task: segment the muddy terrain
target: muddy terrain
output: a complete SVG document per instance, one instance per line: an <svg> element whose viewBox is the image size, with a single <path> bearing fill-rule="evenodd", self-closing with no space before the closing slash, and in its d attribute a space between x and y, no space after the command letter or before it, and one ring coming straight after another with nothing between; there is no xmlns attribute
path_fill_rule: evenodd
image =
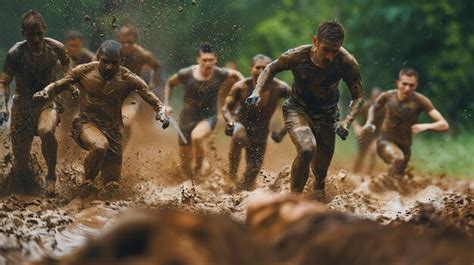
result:
<svg viewBox="0 0 474 265"><path fill-rule="evenodd" d="M284 194L289 192L289 167L295 152L288 138L280 144L269 143L264 166L257 180L257 191L237 191L234 181L226 175L226 164L229 139L219 136L209 140L209 171L192 179L184 179L177 168L178 158L176 154L177 142L173 129L165 131L157 128L140 128L140 135L136 135L125 152L124 169L119 190L113 192L100 188L100 179L96 182L99 190L85 194L77 186L82 176L82 158L84 153L77 154L61 145L58 166L57 196L50 198L43 196L31 196L17 193L4 196L0 201L0 264L16 264L27 259L38 259L45 256L60 257L85 244L87 238L95 238L106 228L113 225L118 216L128 208L177 208L194 212L230 215L236 222L245 222L248 197L263 190ZM474 237L474 182L452 178L440 178L413 176L395 179L379 174L372 176L351 174L335 161L327 181L328 207L333 210L386 225L398 227L408 225L421 232L448 228L467 237ZM3 180L11 165L10 148L4 126L0 134L2 147L0 174ZM38 143L35 144L36 157L40 157ZM218 127L217 134L222 135L222 127ZM39 169L43 161L38 159ZM310 192L306 190L305 195L310 196Z"/></svg>

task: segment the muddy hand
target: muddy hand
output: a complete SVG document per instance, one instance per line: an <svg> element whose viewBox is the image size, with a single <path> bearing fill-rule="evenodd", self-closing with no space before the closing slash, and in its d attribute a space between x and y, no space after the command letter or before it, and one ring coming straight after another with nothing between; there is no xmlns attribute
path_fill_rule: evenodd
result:
<svg viewBox="0 0 474 265"><path fill-rule="evenodd" d="M233 134L235 126L234 122L229 122L226 124L225 131L225 135L229 136L233 136Z"/></svg>
<svg viewBox="0 0 474 265"><path fill-rule="evenodd" d="M42 91L38 91L40 92L36 92L33 96L33 100L42 101L40 100L45 100L45 101L49 99L49 95L46 93Z"/></svg>
<svg viewBox="0 0 474 265"><path fill-rule="evenodd" d="M374 133L376 129L376 126L372 124L365 124L362 128L362 132L369 132Z"/></svg>
<svg viewBox="0 0 474 265"><path fill-rule="evenodd" d="M258 103L259 103L261 99L260 96L258 96L253 94L249 96L245 101L246 105L250 106L253 105L258 105Z"/></svg>
<svg viewBox="0 0 474 265"><path fill-rule="evenodd" d="M161 108L161 110L156 114L155 119L161 121L162 123L162 128L165 129L169 127L170 123L168 116L165 113L163 108Z"/></svg>
<svg viewBox="0 0 474 265"><path fill-rule="evenodd" d="M347 140L346 139L349 133L348 127L346 123L340 121L335 124L335 131L338 136L343 140Z"/></svg>

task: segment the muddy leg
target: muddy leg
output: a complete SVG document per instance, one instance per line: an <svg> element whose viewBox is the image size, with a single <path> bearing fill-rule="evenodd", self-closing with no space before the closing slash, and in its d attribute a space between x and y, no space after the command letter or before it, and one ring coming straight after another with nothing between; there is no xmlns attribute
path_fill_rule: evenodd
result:
<svg viewBox="0 0 474 265"><path fill-rule="evenodd" d="M104 185L106 185L111 182L117 182L120 180L122 165L121 160L120 162L114 161L111 160L106 157L102 163L101 174Z"/></svg>
<svg viewBox="0 0 474 265"><path fill-rule="evenodd" d="M241 125L239 123L239 127L236 123L233 136L232 138L231 145L229 153L229 173L232 178L235 179L237 175L238 168L240 161L241 157L242 149L246 142L246 138L247 136L245 128Z"/></svg>
<svg viewBox="0 0 474 265"><path fill-rule="evenodd" d="M183 172L183 174L187 176L188 177L192 176L192 170L191 166L192 158L192 146L188 145L182 145L184 146L180 146L179 150L181 159L181 168Z"/></svg>
<svg viewBox="0 0 474 265"><path fill-rule="evenodd" d="M85 180L94 180L102 166L103 161L107 153L109 147L109 143L107 139L103 133L96 127L93 124L87 123L82 126L80 135L80 139L82 143L86 146L89 152L84 162Z"/></svg>
<svg viewBox="0 0 474 265"><path fill-rule="evenodd" d="M313 189L316 191L321 191L324 195L325 185L325 181L327 174L328 169L330 165L334 153L335 139L335 134L332 128L328 128L326 129L322 129L318 132L316 134L317 147L314 158L311 164L311 168L313 173L315 177L315 180Z"/></svg>
<svg viewBox="0 0 474 265"><path fill-rule="evenodd" d="M246 152L246 157L247 165L246 170L244 174L244 180L242 184L242 188L248 190L253 189L255 184L255 180L260 171L262 167L266 146L266 141L260 143L252 143L247 145Z"/></svg>
<svg viewBox="0 0 474 265"><path fill-rule="evenodd" d="M291 191L300 193L304 191L303 190L308 178L309 172L310 163L316 151L316 141L314 136L309 126L302 126L289 130L291 138L296 147L297 151L297 155L295 159L292 164L291 171Z"/></svg>
<svg viewBox="0 0 474 265"><path fill-rule="evenodd" d="M140 105L142 102L137 93L133 92L125 99L122 105L122 113L124 126L122 131L123 133L122 144L123 142L123 148L125 149L130 140L132 133L132 126L136 123L137 115Z"/></svg>
<svg viewBox="0 0 474 265"><path fill-rule="evenodd" d="M366 136L364 135L362 135L358 142L358 151L354 165L353 170L356 173L360 172L362 168L364 159L366 156L370 146L370 142L367 142L368 140Z"/></svg>
<svg viewBox="0 0 474 265"><path fill-rule="evenodd" d="M46 178L46 192L49 196L55 193L56 174L57 152L57 148L58 144L55 134L56 127L58 123L59 115L57 111L53 108L49 108L42 111L39 118L37 131L39 136L41 139L41 145L42 153L46 161L48 172Z"/></svg>
<svg viewBox="0 0 474 265"><path fill-rule="evenodd" d="M367 169L367 173L368 175L372 174L373 171L375 167L377 161L376 152L376 141L372 141L370 145L368 157L369 159L369 165Z"/></svg>
<svg viewBox="0 0 474 265"><path fill-rule="evenodd" d="M191 138L195 162L195 172L197 172L201 169L205 155L205 151L202 144L203 140L208 137L211 133L212 129L208 121L202 121L197 124L197 125L193 130L191 134Z"/></svg>
<svg viewBox="0 0 474 265"><path fill-rule="evenodd" d="M380 140L377 145L377 151L379 155L385 162L385 163L389 164L388 174L391 176L396 176L400 177L404 175L404 172L407 165L409 156L405 158L405 156L401 149L393 143L384 140Z"/></svg>
<svg viewBox="0 0 474 265"><path fill-rule="evenodd" d="M31 156L30 154L32 142L34 137L34 133L28 127L26 130L18 131L15 129L13 123L12 126L11 138L12 144L12 149L14 157L12 172L11 177L16 178L22 178L14 180L32 180L27 178L30 171L30 160Z"/></svg>

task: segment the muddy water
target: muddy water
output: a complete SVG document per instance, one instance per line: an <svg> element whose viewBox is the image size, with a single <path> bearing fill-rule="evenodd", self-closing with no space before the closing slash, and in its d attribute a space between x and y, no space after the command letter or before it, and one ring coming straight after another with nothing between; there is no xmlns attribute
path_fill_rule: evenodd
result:
<svg viewBox="0 0 474 265"><path fill-rule="evenodd" d="M157 127L141 128L139 135L132 139L125 153L124 168L120 191L112 197L99 193L82 199L74 189L82 174L81 160L73 159L63 154L59 163L58 186L59 195L52 199L17 196L0 199L0 219L2 226L0 230L0 257L14 265L24 258L35 259L41 256L62 256L84 244L87 238L95 237L107 228L126 209L133 207L171 207L197 211L228 214L237 220L243 221L245 217L246 199L257 191L236 191L234 181L226 176L226 161L229 139L224 137L214 137L209 145L208 161L211 167L210 174L197 176L193 180L182 177L177 169L178 159L176 154L177 140L173 130L163 131ZM385 224L403 222L410 222L424 226L445 222L471 235L474 233L474 212L473 199L474 182L465 180L435 179L418 176L397 180L380 175L374 177L350 174L343 170L333 168L327 182L330 208L378 221ZM289 193L289 163L295 154L291 143L287 137L282 144L277 145L270 141L264 167L257 180L257 188L282 193ZM6 171L9 166L7 162L1 169L0 173ZM217 133L222 136L222 129L218 129ZM8 153L9 148L3 148L4 152ZM425 216L429 207L429 217ZM36 154L40 150L36 147Z"/></svg>

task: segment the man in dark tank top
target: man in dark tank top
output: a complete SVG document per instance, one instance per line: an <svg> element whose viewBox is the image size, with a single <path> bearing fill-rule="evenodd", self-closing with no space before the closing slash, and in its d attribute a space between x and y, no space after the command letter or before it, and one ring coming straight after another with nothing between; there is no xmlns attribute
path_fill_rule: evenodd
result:
<svg viewBox="0 0 474 265"><path fill-rule="evenodd" d="M178 85L182 83L184 90L184 105L180 115L179 126L183 134L183 138L179 138L180 152L183 173L188 176L200 172L203 167L203 163L205 154L202 144L203 140L209 136L215 127L217 122L217 101L219 90L224 82L229 79L236 81L243 79L242 74L235 70L216 67L217 60L217 56L213 47L208 43L202 43L198 51L196 58L197 64L182 69L168 79L165 85L165 97L164 101L169 114L172 109L169 103L169 98L171 94L171 90ZM194 157L195 166L192 169L192 161ZM206 164L203 171L207 170L208 166Z"/></svg>

